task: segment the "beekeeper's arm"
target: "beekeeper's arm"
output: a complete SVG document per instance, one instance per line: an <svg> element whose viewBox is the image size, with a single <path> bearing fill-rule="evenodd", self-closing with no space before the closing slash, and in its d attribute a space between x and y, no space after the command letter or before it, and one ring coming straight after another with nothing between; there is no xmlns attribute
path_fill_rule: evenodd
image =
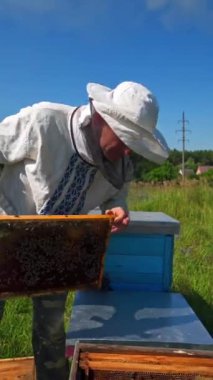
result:
<svg viewBox="0 0 213 380"><path fill-rule="evenodd" d="M111 214L114 216L114 220L112 228L112 232L118 232L120 231L128 225L130 220L129 217L127 202L127 197L128 193L129 183L125 183L121 190L118 191L116 195L112 198L105 202L100 206L103 213L107 214Z"/></svg>

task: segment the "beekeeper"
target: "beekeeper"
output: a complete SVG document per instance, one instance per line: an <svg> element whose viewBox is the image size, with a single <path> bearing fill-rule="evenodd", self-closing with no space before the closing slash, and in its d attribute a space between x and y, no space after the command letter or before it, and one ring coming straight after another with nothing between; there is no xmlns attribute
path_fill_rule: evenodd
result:
<svg viewBox="0 0 213 380"><path fill-rule="evenodd" d="M131 82L123 82L113 89L94 83L88 83L87 88L89 100L88 104L77 108L61 104L43 102L21 109L19 113L5 118L0 124L0 162L3 166L0 179L0 214L18 215L35 214L85 214L99 205L104 213L114 213L114 223L112 230L117 231L128 225L129 219L126 201L128 185L132 178L132 168L129 156L132 151L156 163L162 163L168 156L168 147L162 135L156 128L158 113L158 105L155 97L148 89L139 83ZM66 298L64 294L33 297L33 330L32 341L37 373L37 380L68 379L68 367L65 358L65 347L64 314ZM3 302L0 304L0 315L3 308Z"/></svg>

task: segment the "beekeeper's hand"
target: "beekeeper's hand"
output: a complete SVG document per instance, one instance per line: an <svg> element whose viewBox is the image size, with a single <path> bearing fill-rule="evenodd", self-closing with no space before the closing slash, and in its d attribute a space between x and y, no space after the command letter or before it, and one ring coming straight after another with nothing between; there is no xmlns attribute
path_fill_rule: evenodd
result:
<svg viewBox="0 0 213 380"><path fill-rule="evenodd" d="M105 214L110 215L112 215L114 218L112 226L111 232L118 232L122 230L126 227L127 227L130 221L128 212L122 208L120 207L116 207L105 211Z"/></svg>

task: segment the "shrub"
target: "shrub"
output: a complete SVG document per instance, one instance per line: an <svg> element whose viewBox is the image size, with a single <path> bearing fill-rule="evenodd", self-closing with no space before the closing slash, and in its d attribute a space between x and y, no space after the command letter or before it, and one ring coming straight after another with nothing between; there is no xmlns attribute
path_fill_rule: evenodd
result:
<svg viewBox="0 0 213 380"><path fill-rule="evenodd" d="M201 174L200 177L201 181L206 182L208 185L213 186L213 169L208 170L206 173Z"/></svg>
<svg viewBox="0 0 213 380"><path fill-rule="evenodd" d="M167 160L164 164L159 167L154 169L147 173L144 177L144 181L147 182L163 182L163 181L176 179L178 176L178 168L177 168L172 164L168 161Z"/></svg>

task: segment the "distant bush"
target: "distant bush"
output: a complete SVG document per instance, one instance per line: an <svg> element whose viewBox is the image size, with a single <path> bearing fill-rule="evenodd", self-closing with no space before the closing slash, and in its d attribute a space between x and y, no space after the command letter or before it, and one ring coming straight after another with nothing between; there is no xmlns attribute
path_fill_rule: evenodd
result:
<svg viewBox="0 0 213 380"><path fill-rule="evenodd" d="M213 186L213 169L208 170L207 172L200 175L200 180L205 182L209 184L211 186Z"/></svg>
<svg viewBox="0 0 213 380"><path fill-rule="evenodd" d="M161 182L165 181L172 180L176 179L178 176L178 168L176 167L168 161L167 160L164 164L152 170L145 175L144 176L144 181L147 182Z"/></svg>

